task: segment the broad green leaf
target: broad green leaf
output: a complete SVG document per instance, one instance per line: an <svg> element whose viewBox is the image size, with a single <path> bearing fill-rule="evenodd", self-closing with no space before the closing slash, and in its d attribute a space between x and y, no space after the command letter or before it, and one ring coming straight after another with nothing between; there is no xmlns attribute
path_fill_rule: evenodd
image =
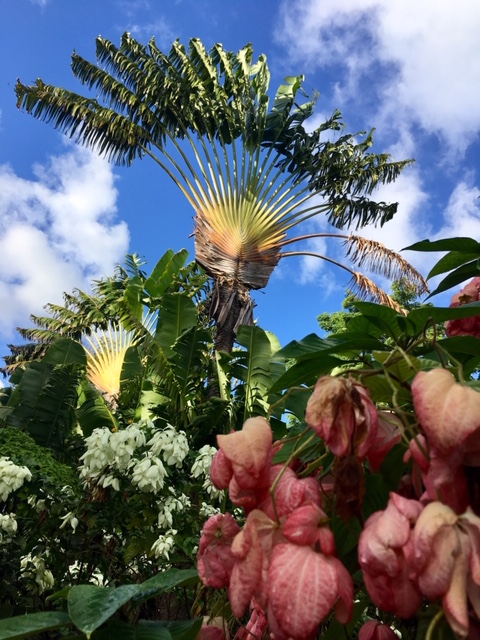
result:
<svg viewBox="0 0 480 640"><path fill-rule="evenodd" d="M136 592L134 597L134 601L144 600L165 592L175 587L189 586L193 586L197 584L199 580L197 571L192 569L169 569L163 572L160 572L152 578L136 586Z"/></svg>
<svg viewBox="0 0 480 640"><path fill-rule="evenodd" d="M94 631L91 637L92 640L124 640L172 640L172 635L164 623L160 622L151 621L151 624L147 625L143 624L144 621L140 621L135 625L128 624L114 619L111 623L107 624L104 628Z"/></svg>
<svg viewBox="0 0 480 640"><path fill-rule="evenodd" d="M86 378L80 382L80 391L76 416L81 428L84 437L89 437L95 428L101 428L106 426L114 431L118 429L118 424L116 419L98 390L93 387Z"/></svg>
<svg viewBox="0 0 480 640"><path fill-rule="evenodd" d="M452 270L468 262L474 261L480 259L480 251L475 253L467 253L455 251L451 251L440 259L430 271L427 277L429 279L435 276Z"/></svg>
<svg viewBox="0 0 480 640"><path fill-rule="evenodd" d="M338 366L345 364L345 361L329 355L323 355L319 356L314 355L308 359L304 358L300 360L286 371L272 386L269 390L269 394L273 394L283 390L302 385L308 386L312 386L321 375L325 375Z"/></svg>
<svg viewBox="0 0 480 640"><path fill-rule="evenodd" d="M66 338L59 338L49 347L42 361L55 365L78 364L85 367L87 363L86 353L84 347L79 343L73 340Z"/></svg>
<svg viewBox="0 0 480 640"><path fill-rule="evenodd" d="M421 307L410 311L408 315L409 321L413 323L417 329L419 334L430 324L440 323L449 320L469 317L480 314L480 302L475 302L457 307Z"/></svg>
<svg viewBox="0 0 480 640"><path fill-rule="evenodd" d="M174 293L172 294L165 294L162 299L159 319L155 336L155 340L162 348L167 355L171 354L171 350L174 344L184 331L197 325L197 312L195 304L187 294L183 293Z"/></svg>
<svg viewBox="0 0 480 640"><path fill-rule="evenodd" d="M467 253L475 253L480 255L480 243L469 237L456 237L452 238L448 238L435 241L424 240L404 248L402 251L410 250L415 251L429 252L434 251L455 251Z"/></svg>
<svg viewBox="0 0 480 640"><path fill-rule="evenodd" d="M99 587L92 585L79 585L72 587L69 593L68 600L68 612L72 621L78 629L84 633L89 639L92 632L99 627L136 594L138 593L138 585L127 585L116 588L109 588Z"/></svg>
<svg viewBox="0 0 480 640"><path fill-rule="evenodd" d="M138 625L139 629L147 631L154 628L160 629L163 625L164 631L168 631L172 640L191 640L197 637L203 623L203 618L192 618L194 619L185 620L158 622L144 620L140 620ZM150 637L145 636L145 639L143 636L138 640L150 640ZM154 640L153 635L151 640Z"/></svg>
<svg viewBox="0 0 480 640"><path fill-rule="evenodd" d="M434 291L430 293L429 298L437 294L463 283L470 278L477 277L480 275L480 258L477 259L461 266L450 273L441 281Z"/></svg>
<svg viewBox="0 0 480 640"><path fill-rule="evenodd" d="M184 266L188 256L188 252L185 248L176 253L173 250L169 249L157 263L152 272L145 282L145 289L151 297L161 297L168 289L172 284L180 269Z"/></svg>
<svg viewBox="0 0 480 640"><path fill-rule="evenodd" d="M0 640L12 640L25 638L45 632L71 625L71 621L70 617L66 612L42 612L12 617L13 618L0 619Z"/></svg>

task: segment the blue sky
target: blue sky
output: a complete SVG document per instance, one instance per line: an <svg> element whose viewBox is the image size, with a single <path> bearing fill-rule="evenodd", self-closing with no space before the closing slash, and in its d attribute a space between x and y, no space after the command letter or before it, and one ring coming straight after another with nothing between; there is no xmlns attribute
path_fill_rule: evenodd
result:
<svg viewBox="0 0 480 640"><path fill-rule="evenodd" d="M321 92L314 121L319 124L338 107L351 132L377 127L375 151L392 153L394 159L415 158L417 163L397 181L377 194L377 198L401 203L396 218L381 229L366 228L360 232L398 251L419 239L464 235L480 239L480 136L480 47L478 43L480 4L477 0L317 0L114 0L11 0L0 5L3 30L0 75L0 346L16 340L15 326L28 326L29 313L40 313L45 303L61 301L62 292L77 287L87 289L91 278L109 274L127 252L143 255L151 268L166 249L188 247L193 259L193 211L173 183L148 158L127 169L119 169L68 141L54 129L15 109L14 85L18 76L27 85L40 76L44 81L82 92L69 67L72 50L93 61L97 34L117 43L125 30L145 44L154 34L158 46L168 50L172 41L200 37L207 47L221 41L226 49L237 50L250 41L256 54L266 53L272 74L272 94L286 75L305 74L305 90ZM317 330L316 316L323 311L339 310L349 278L347 274L313 258L293 258L282 261L264 291L256 293L256 315L261 326L277 334L282 344ZM425 275L438 255L403 254ZM310 247L339 258L338 247L319 241ZM325 221L319 219L304 231L326 230Z"/></svg>

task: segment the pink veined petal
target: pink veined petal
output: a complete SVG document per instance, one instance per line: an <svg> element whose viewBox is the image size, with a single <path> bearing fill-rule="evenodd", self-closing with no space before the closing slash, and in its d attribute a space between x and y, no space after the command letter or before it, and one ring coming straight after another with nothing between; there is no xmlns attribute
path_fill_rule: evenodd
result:
<svg viewBox="0 0 480 640"><path fill-rule="evenodd" d="M448 591L442 599L442 605L447 620L455 633L462 638L467 638L469 630L469 619L467 605L467 573L468 569L466 555L461 552L458 556L454 565L450 587Z"/></svg>
<svg viewBox="0 0 480 640"><path fill-rule="evenodd" d="M336 619L342 624L347 624L351 619L353 611L354 599L354 587L352 579L349 573L340 560L334 557L327 557L326 560L333 568L337 575L338 591L338 598L334 608Z"/></svg>
<svg viewBox="0 0 480 640"><path fill-rule="evenodd" d="M463 444L470 435L480 429L480 393L473 389L457 383L451 373L444 369L439 368L427 372L421 371L417 373L412 383L412 391L415 409L420 422L429 441L442 452L446 453Z"/></svg>
<svg viewBox="0 0 480 640"><path fill-rule="evenodd" d="M398 640L398 638L394 631L387 625L373 620L369 620L361 626L359 633L358 640Z"/></svg>
<svg viewBox="0 0 480 640"><path fill-rule="evenodd" d="M288 544L277 544L273 550L269 573L269 606L277 623L284 633L293 640L303 640L315 632L321 622L330 612L338 597L338 580L335 566L328 562L323 555L315 552L310 547Z"/></svg>
<svg viewBox="0 0 480 640"><path fill-rule="evenodd" d="M231 462L234 473L240 486L247 489L256 486L258 478L270 463L272 456L272 433L269 423L262 417L248 419L244 424L242 430L225 435L218 435L217 440L219 446Z"/></svg>
<svg viewBox="0 0 480 640"><path fill-rule="evenodd" d="M450 526L446 525L439 530L437 534L431 541L431 546L427 553L427 557L419 557L418 552L415 554L420 566L418 578L418 584L421 591L425 596L432 600L443 597L447 592L450 586L455 566L458 561L458 556L462 551L458 533L455 526Z"/></svg>
<svg viewBox="0 0 480 640"><path fill-rule="evenodd" d="M227 489L233 474L232 464L220 448L213 457L210 469L210 477L214 486L218 489Z"/></svg>
<svg viewBox="0 0 480 640"><path fill-rule="evenodd" d="M317 541L321 542L319 535L321 528L328 530L332 539L331 543L328 538L325 541L327 548L333 547L333 551L328 551L333 554L335 545L332 532L327 528L328 518L318 505L312 504L308 504L297 508L288 516L282 528L283 534L287 540L293 543L301 545L314 545ZM322 549L325 554L326 552Z"/></svg>

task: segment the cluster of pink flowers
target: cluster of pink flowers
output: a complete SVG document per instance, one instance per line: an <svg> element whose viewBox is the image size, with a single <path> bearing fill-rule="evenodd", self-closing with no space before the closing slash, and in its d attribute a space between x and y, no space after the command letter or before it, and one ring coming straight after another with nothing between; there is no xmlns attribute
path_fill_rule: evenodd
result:
<svg viewBox="0 0 480 640"><path fill-rule="evenodd" d="M251 616L247 626L237 634L237 638L260 638L267 627L275 640L307 640L315 637L319 625L334 607L337 619L345 624L352 615L354 589L350 574L335 555L335 544L333 534L328 525L328 518L322 510L320 488L316 478L299 479L291 468L272 464L274 450L270 425L262 418L253 418L246 421L241 431L218 437L219 450L212 462L211 477L217 489L228 488L232 504L243 507L248 517L242 530L229 513L212 516L205 524L200 542L198 561L199 575L206 586L227 587L232 611L240 619L249 607Z"/></svg>
<svg viewBox="0 0 480 640"><path fill-rule="evenodd" d="M231 502L245 510L246 521L242 529L230 513L215 515L206 522L199 545L198 570L204 585L227 589L232 612L240 619L249 611L250 619L234 639L271 637L276 640L307 640L316 638L320 624L333 612L341 624L351 620L355 590L351 575L336 555L335 539L321 500L329 487L333 494L336 512L346 519L362 515L365 465L377 472L390 449L402 439L402 430L394 414L378 412L366 388L354 379L326 376L319 380L307 406L306 423L322 438L335 457L330 486L316 477L299 478L292 467L272 463L276 449L268 422L262 418L248 419L241 431L218 437L219 450L212 461L211 478L217 489L228 489ZM358 559L367 591L376 607L404 619L414 616L425 601L440 603L450 626L459 638L480 637L480 519L478 515L478 496L472 497L471 471L480 471L480 392L456 382L452 374L442 368L416 374L412 386L413 401L420 433L411 441L404 462L410 465L409 482L403 482L397 493L392 492L386 509L372 514L364 524L358 543ZM359 640L392 640L397 636L389 626L370 619L360 629ZM479 473L473 490L480 491Z"/></svg>
<svg viewBox="0 0 480 640"><path fill-rule="evenodd" d="M414 500L392 492L387 508L369 517L360 536L358 552L366 587L374 603L385 611L392 612L401 618L409 618L415 614L425 598L431 602L440 602L447 621L459 638L477 637L480 614L480 518L471 508L472 497L468 477L470 472L478 473L480 465L480 393L469 387L456 382L452 374L442 368L426 372L418 372L412 384L413 402L422 433L411 441L405 460L413 459L413 486L417 494Z"/></svg>
<svg viewBox="0 0 480 640"><path fill-rule="evenodd" d="M478 315L448 321L445 326L446 333L449 337L471 335L480 338L480 315ZM450 307L457 307L465 304L480 301L480 277L476 277L471 280L459 293L454 295L451 300Z"/></svg>

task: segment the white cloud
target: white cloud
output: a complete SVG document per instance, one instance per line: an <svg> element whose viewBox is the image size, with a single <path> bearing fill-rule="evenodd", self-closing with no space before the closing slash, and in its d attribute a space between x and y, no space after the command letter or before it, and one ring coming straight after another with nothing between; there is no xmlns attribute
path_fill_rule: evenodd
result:
<svg viewBox="0 0 480 640"><path fill-rule="evenodd" d="M371 92L393 128L404 117L408 117L422 126L427 132L440 134L453 148L465 149L480 129L480 50L478 46L478 25L480 21L480 4L475 0L464 0L461 4L446 0L388 0L291 0L282 3L280 24L277 31L277 38L288 45L290 56L315 68L335 64L347 69L346 80L339 80L336 97L359 101Z"/></svg>
<svg viewBox="0 0 480 640"><path fill-rule="evenodd" d="M71 147L65 154L51 158L46 166L34 166L35 180L29 180L19 177L8 164L0 166L0 306L0 334L10 340L13 325L27 322L30 313L40 313L45 303L60 302L64 291L69 292L75 287L88 289L91 280L111 273L114 264L122 260L128 249L129 235L126 223L116 220L116 191L112 169L106 161L79 147Z"/></svg>
<svg viewBox="0 0 480 640"><path fill-rule="evenodd" d="M176 37L174 32L165 18L161 17L154 21L143 24L133 23L126 29L133 37L141 41L148 41L153 37L154 37L158 46L162 48L169 48Z"/></svg>

